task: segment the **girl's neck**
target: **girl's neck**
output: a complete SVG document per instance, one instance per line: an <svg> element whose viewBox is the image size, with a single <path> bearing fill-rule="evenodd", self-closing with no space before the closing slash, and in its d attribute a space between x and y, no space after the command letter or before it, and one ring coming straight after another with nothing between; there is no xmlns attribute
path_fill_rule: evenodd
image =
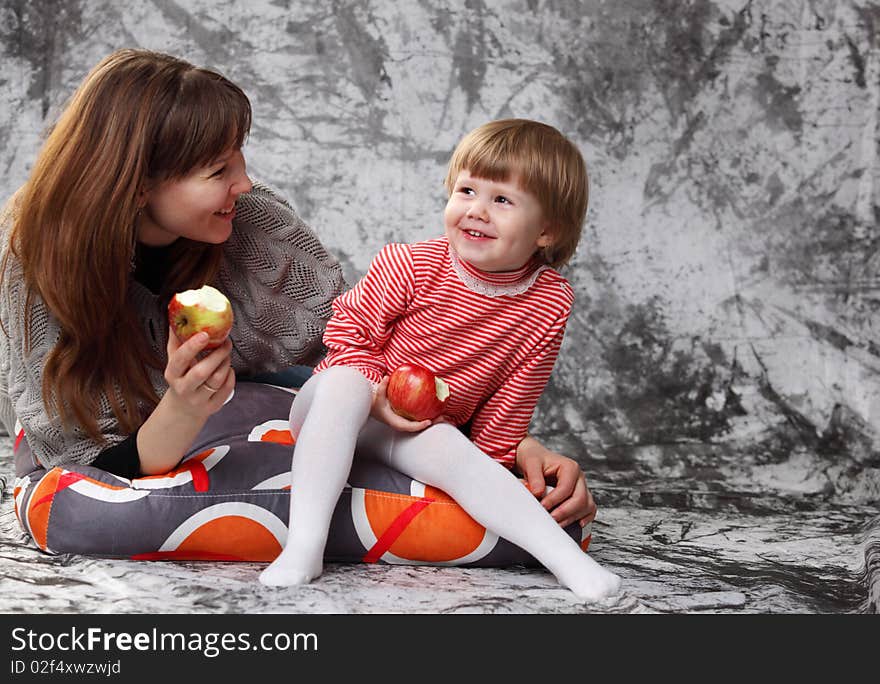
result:
<svg viewBox="0 0 880 684"><path fill-rule="evenodd" d="M533 257L519 268L515 270L499 272L489 272L480 270L460 257L450 245L449 250L452 267L462 283L472 291L489 296L513 296L524 293L534 284L541 272L549 267L542 263L537 257Z"/></svg>

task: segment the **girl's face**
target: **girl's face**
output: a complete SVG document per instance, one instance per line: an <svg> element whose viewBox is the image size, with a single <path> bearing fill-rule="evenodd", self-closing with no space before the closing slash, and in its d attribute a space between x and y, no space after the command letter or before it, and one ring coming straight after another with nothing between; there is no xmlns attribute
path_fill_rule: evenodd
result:
<svg viewBox="0 0 880 684"><path fill-rule="evenodd" d="M537 198L521 188L514 178L509 181L495 181L470 175L467 170L462 170L456 179L444 213L446 235L457 255L478 269L489 272L496 272L517 270L526 264L538 250L552 243L552 238L547 231L542 209Z"/></svg>
<svg viewBox="0 0 880 684"><path fill-rule="evenodd" d="M246 173L246 164L241 150L228 150L210 164L194 170L184 177L163 182L146 190L143 196L144 203L138 227L138 240L147 246L165 246L182 237L205 243L218 244L225 242L231 234L236 201L241 194L249 192L252 188L252 184Z"/></svg>

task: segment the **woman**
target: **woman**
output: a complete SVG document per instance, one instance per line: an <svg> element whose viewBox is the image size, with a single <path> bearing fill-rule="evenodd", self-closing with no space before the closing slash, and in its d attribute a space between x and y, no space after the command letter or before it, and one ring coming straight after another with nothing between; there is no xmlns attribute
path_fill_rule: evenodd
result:
<svg viewBox="0 0 880 684"><path fill-rule="evenodd" d="M241 150L251 123L251 106L243 91L220 75L169 56L141 50L120 50L100 62L85 79L49 136L27 183L13 199L2 264L2 314L8 391L32 451L42 466L89 462L129 476L165 472L179 461L209 416L219 410L234 388L236 372L253 373L316 360L331 300L345 288L340 267L289 207L265 187L252 191ZM204 340L191 340L181 346L168 331L166 305L174 292L202 285L211 281L231 298L237 322L228 342L198 361ZM285 269L291 262L305 267L306 280Z"/></svg>

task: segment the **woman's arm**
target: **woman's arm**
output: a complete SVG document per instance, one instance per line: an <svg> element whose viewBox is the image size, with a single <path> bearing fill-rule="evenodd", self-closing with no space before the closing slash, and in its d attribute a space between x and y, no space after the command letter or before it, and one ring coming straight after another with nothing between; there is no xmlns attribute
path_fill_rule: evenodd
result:
<svg viewBox="0 0 880 684"><path fill-rule="evenodd" d="M214 284L231 300L236 322L230 335L234 344L232 363L238 373L248 375L276 371L294 365L314 365L323 356L324 348L321 340L327 320L331 314L331 302L347 288L339 261L326 250L313 230L301 219L281 196L258 181L251 192L241 196L237 202L233 233L225 245L221 265Z"/></svg>
<svg viewBox="0 0 880 684"><path fill-rule="evenodd" d="M169 388L152 413L139 429L136 437L141 472L146 475L160 474L168 471L179 463L210 416L222 407L235 386L235 374L230 365L231 341L227 339L224 344L199 359L208 339L208 334L200 333L181 345L169 330L168 359L165 375Z"/></svg>

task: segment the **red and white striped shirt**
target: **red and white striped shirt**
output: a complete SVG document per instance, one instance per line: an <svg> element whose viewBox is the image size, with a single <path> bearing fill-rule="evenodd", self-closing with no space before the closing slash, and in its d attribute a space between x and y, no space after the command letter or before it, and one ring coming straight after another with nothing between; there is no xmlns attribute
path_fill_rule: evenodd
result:
<svg viewBox="0 0 880 684"><path fill-rule="evenodd" d="M470 438L481 450L510 468L514 465L517 444L525 437L533 413L556 360L574 297L569 283L557 271L532 261L517 272L485 273L457 258L444 237L415 244L389 244L375 257L364 277L349 291L337 297L332 304L333 314L323 337L329 353L315 371L335 365L353 366L375 384L400 364L408 362L423 365L442 377L451 388L445 417L458 426L470 423Z"/></svg>

